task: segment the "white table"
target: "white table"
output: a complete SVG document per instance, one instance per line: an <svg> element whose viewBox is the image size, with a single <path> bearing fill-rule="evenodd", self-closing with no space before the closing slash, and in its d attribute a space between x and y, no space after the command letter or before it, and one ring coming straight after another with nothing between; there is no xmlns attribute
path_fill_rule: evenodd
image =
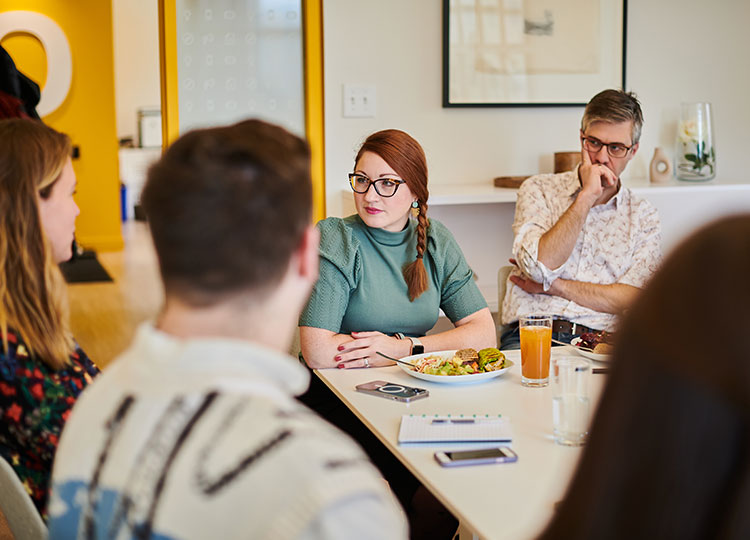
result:
<svg viewBox="0 0 750 540"><path fill-rule="evenodd" d="M466 533L484 539L529 539L538 534L552 515L555 503L561 499L580 453L580 449L556 445L552 439L551 388L525 388L520 383L520 351L507 351L506 356L516 363L509 372L489 381L470 385L449 385L426 382L410 376L397 367L340 370L336 369L321 370L316 373L404 464L460 521L462 534ZM503 415L511 418L513 430L513 448L519 456L517 463L451 468L442 468L433 458L434 452L447 446L398 446L397 441L400 419L402 414ZM384 380L428 389L431 396L408 404L384 399L355 391L355 385L372 380ZM607 375L591 374L592 407L597 400ZM563 348L553 348L553 356L574 353Z"/></svg>

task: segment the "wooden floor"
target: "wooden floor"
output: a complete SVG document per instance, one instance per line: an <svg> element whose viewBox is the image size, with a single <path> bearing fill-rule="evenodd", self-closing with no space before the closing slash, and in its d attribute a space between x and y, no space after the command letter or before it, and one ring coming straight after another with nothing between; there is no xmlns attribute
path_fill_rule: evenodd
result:
<svg viewBox="0 0 750 540"><path fill-rule="evenodd" d="M99 260L115 281L111 283L85 283L68 285L71 325L74 336L85 352L102 369L127 347L140 323L155 316L162 303L162 289L158 273L158 267L146 223L131 221L123 224L124 251L98 253Z"/></svg>

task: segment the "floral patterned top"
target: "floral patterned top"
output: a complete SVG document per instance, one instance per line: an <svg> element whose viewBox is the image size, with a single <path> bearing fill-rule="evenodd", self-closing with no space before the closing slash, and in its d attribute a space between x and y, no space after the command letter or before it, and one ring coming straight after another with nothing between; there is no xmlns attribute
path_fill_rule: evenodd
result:
<svg viewBox="0 0 750 540"><path fill-rule="evenodd" d="M564 173L536 175L524 181L518 192L513 228L515 236L512 251L519 268L513 270L511 275L525 274L548 290L557 278L596 284L610 284L619 283L641 288L658 267L661 256L661 226L657 209L648 201L638 196L624 186L607 202L590 209L572 252L565 263L555 269L547 268L538 258L538 248L541 237L554 226L573 203L582 189L576 169ZM502 324L516 322L522 314L545 313L596 329L613 330L617 321L616 315L598 312L561 297L547 294L531 294L509 281L502 307Z"/></svg>
<svg viewBox="0 0 750 540"><path fill-rule="evenodd" d="M28 349L18 333L8 328L8 352L0 346L0 456L10 463L21 480L41 515L46 521L46 509L53 458L62 429L79 394L100 371L78 346L71 356L71 365L63 370L56 371L29 354Z"/></svg>

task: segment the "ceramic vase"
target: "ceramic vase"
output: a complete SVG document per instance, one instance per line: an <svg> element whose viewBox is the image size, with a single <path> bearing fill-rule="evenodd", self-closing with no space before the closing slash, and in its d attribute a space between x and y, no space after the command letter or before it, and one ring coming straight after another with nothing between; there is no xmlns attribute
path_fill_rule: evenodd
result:
<svg viewBox="0 0 750 540"><path fill-rule="evenodd" d="M664 184L670 182L672 179L672 165L670 160L665 151L660 147L656 147L653 157L650 163L650 182L653 184Z"/></svg>

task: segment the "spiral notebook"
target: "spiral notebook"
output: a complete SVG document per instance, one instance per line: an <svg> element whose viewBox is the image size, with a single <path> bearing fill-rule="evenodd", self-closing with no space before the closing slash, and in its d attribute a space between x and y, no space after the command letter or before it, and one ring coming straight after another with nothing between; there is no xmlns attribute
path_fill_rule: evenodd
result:
<svg viewBox="0 0 750 540"><path fill-rule="evenodd" d="M441 443L466 442L485 442L510 443L512 439L510 419L500 415L402 415L398 439L399 444Z"/></svg>

